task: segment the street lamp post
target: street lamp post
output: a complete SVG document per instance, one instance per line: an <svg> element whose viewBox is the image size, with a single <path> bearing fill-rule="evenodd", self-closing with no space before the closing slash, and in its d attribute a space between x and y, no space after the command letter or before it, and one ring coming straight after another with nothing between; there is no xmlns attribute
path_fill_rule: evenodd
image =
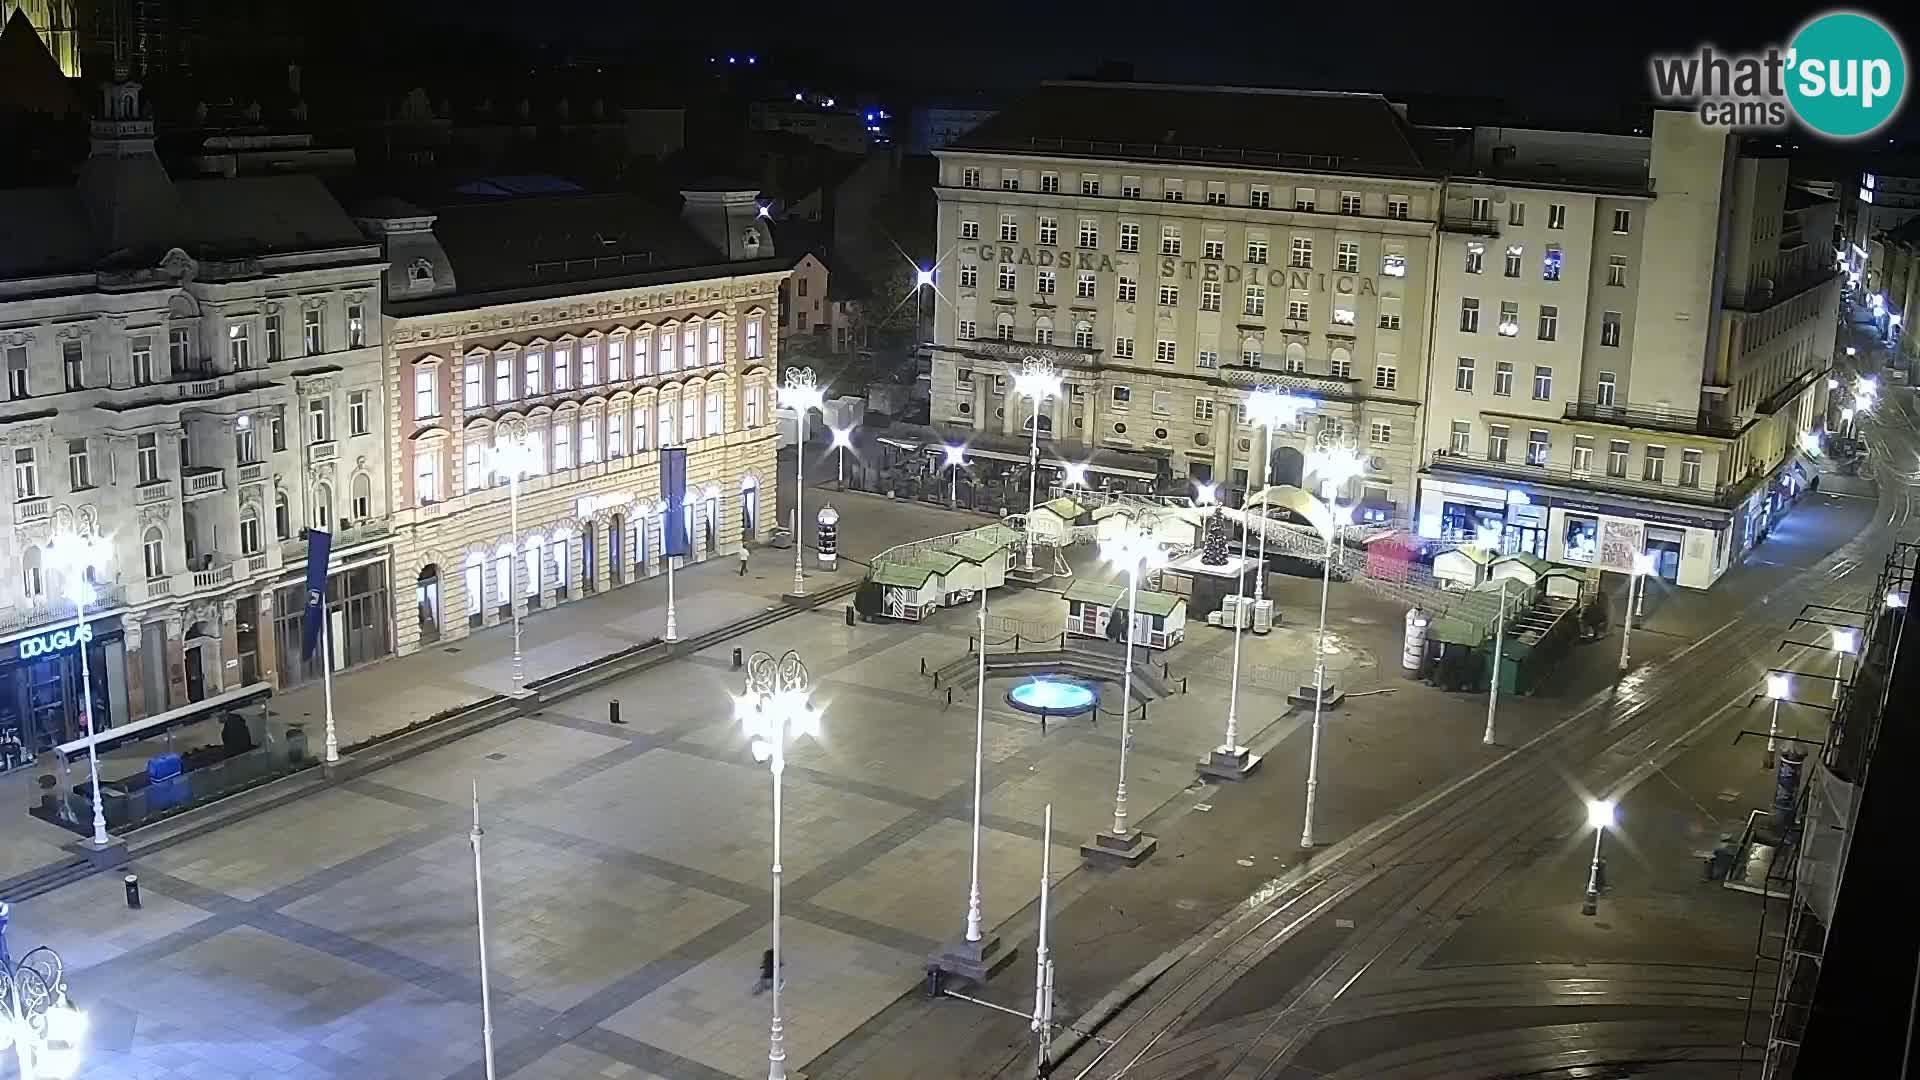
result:
<svg viewBox="0 0 1920 1080"><path fill-rule="evenodd" d="M1032 517L1037 506L1037 475L1039 463L1038 435L1039 431L1038 419L1042 402L1061 394L1062 382L1051 363L1035 357L1028 357L1023 362L1021 373L1014 378L1015 394L1029 398L1032 403L1031 436L1029 466L1029 509L1025 530L1025 570L1034 570Z"/></svg>
<svg viewBox="0 0 1920 1080"><path fill-rule="evenodd" d="M1314 830L1318 783L1318 765L1323 713L1327 691L1325 676L1325 637L1331 566L1336 556L1340 528L1351 513L1351 507L1341 507L1334 499L1350 480L1365 473L1365 461L1353 447L1336 443L1328 443L1316 448L1307 465L1307 472L1320 478L1325 492L1329 497L1330 524L1326 534L1326 553L1323 562L1323 583L1315 645L1314 687L1315 695L1311 733L1301 849L1312 849L1315 845Z"/></svg>
<svg viewBox="0 0 1920 1080"><path fill-rule="evenodd" d="M1117 858L1131 865L1146 857L1158 843L1155 839L1128 827L1126 768L1131 739L1130 716L1131 703L1132 663L1136 640L1138 584L1142 574L1166 565L1166 552L1153 533L1149 522L1141 521L1131 526L1114 538L1101 542L1101 557L1124 568L1127 575L1127 630L1124 665L1121 674L1122 698L1119 771L1111 833L1097 833L1093 844L1083 846L1083 852Z"/></svg>
<svg viewBox="0 0 1920 1080"><path fill-rule="evenodd" d="M944 460L950 479L949 508L957 507L957 479L958 471L965 466L965 446L948 444L943 446Z"/></svg>
<svg viewBox="0 0 1920 1080"><path fill-rule="evenodd" d="M537 454L528 437L524 425L516 422L504 434L504 438L496 441L491 451L491 472L505 471L508 480L510 515L510 541L513 552L509 562L510 574L507 585L512 593L508 596L512 618L513 651L512 656L512 689L515 694L522 692L524 680L524 663L522 645L522 589L512 587L520 578L523 554L518 521L518 499L521 474L537 469ZM532 587L538 590L538 563L531 569Z"/></svg>
<svg viewBox="0 0 1920 1080"><path fill-rule="evenodd" d="M736 699L736 710L756 761L768 764L772 779L772 905L771 946L772 956L771 1015L768 1058L768 1080L784 1080L787 1075L784 1027L780 1009L782 975L781 936L782 865L781 860L782 786L787 740L800 736L818 737L822 713L810 704L810 675L798 653L790 650L778 658L767 652L755 652L747 662L746 692Z"/></svg>
<svg viewBox="0 0 1920 1080"><path fill-rule="evenodd" d="M487 1080L494 1080L496 1074L487 944L482 862L482 841L484 834L481 824L477 780L474 779L472 789L472 825L469 837L473 857L480 986L482 1008L484 1061Z"/></svg>
<svg viewBox="0 0 1920 1080"><path fill-rule="evenodd" d="M95 849L104 849L112 843L107 831L100 780L86 628L86 609L97 598L90 574L111 566L112 550L107 540L92 532L83 535L75 530L57 535L46 547L48 567L58 574L68 597L75 606L74 634L80 659L82 707L88 743L89 778L91 791L93 835L90 842Z"/></svg>
<svg viewBox="0 0 1920 1080"><path fill-rule="evenodd" d="M1643 552L1635 552L1633 558L1633 564L1629 577L1629 589L1623 617L1623 631L1621 652L1619 660L1619 670L1626 671L1629 666L1629 646L1636 590L1644 590L1644 580L1653 571L1655 564L1653 557Z"/></svg>
<svg viewBox="0 0 1920 1080"><path fill-rule="evenodd" d="M1588 822L1594 830L1594 847L1582 910L1582 914L1591 916L1596 914L1599 891L1603 885L1604 866L1602 855L1602 842L1605 831L1613 825L1615 820L1615 803L1611 800L1589 800L1587 804Z"/></svg>
<svg viewBox="0 0 1920 1080"><path fill-rule="evenodd" d="M43 945L30 950L15 963L5 943L11 905L0 900L0 1052L10 1047L15 1051L20 1080L67 1080L78 1072L88 1017L73 1007L67 997L63 961L57 952Z"/></svg>
<svg viewBox="0 0 1920 1080"><path fill-rule="evenodd" d="M1508 582L1512 579L1503 577L1501 581L1499 614L1496 625L1496 636L1486 724L1483 736L1483 745L1495 745L1495 720L1502 670L1504 629L1507 618L1507 604Z"/></svg>
<svg viewBox="0 0 1920 1080"><path fill-rule="evenodd" d="M962 939L958 943L945 945L932 961L940 969L982 983L995 965L988 961L999 949L999 938L988 939L984 936L980 879L981 831L983 802L984 746L984 718L986 695L987 613L987 589L979 589L978 628L978 667L976 689L976 735L973 762L973 808L971 828L970 877Z"/></svg>
<svg viewBox="0 0 1920 1080"><path fill-rule="evenodd" d="M1766 693L1771 702L1771 712L1768 735L1763 762L1763 768L1772 769L1774 765L1777 751L1778 721L1781 701L1789 697L1791 692L1791 684L1790 675L1776 672L1768 674L1766 684Z"/></svg>
<svg viewBox="0 0 1920 1080"><path fill-rule="evenodd" d="M778 405L795 411L797 422L796 466L796 489L793 525L795 561L794 595L805 596L803 557L805 547L802 511L806 461L806 428L808 410L824 408L824 394L817 385L812 368L800 367L787 369L784 383L778 391Z"/></svg>
<svg viewBox="0 0 1920 1080"><path fill-rule="evenodd" d="M1857 631L1849 628L1834 628L1831 632L1831 645L1836 657L1836 674L1833 684L1832 699L1838 702L1841 692L1841 682L1846 657L1854 652L1857 647L1858 638Z"/></svg>
<svg viewBox="0 0 1920 1080"><path fill-rule="evenodd" d="M1292 424L1301 412L1311 408L1315 403L1314 399L1284 392L1275 384L1264 384L1249 394L1245 404L1249 422L1261 427L1264 432L1258 482L1261 500L1259 548L1259 566L1256 574L1254 599L1258 604L1264 597L1264 580L1266 576L1265 545L1268 503L1265 494L1270 482L1269 474L1274 428Z"/></svg>
<svg viewBox="0 0 1920 1080"><path fill-rule="evenodd" d="M1077 490L1087 487L1088 464L1069 462L1064 465L1064 473L1063 482L1070 495Z"/></svg>
<svg viewBox="0 0 1920 1080"><path fill-rule="evenodd" d="M841 491L845 490L845 452L851 445L851 436L852 428L831 427L832 439L832 448L837 451L838 485Z"/></svg>

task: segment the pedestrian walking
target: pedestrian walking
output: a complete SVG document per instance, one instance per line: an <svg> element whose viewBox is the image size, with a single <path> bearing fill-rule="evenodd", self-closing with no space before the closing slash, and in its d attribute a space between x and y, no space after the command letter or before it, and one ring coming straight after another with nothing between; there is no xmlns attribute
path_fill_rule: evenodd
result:
<svg viewBox="0 0 1920 1080"><path fill-rule="evenodd" d="M749 562L749 550L743 542L738 551L738 573L740 577L746 576Z"/></svg>

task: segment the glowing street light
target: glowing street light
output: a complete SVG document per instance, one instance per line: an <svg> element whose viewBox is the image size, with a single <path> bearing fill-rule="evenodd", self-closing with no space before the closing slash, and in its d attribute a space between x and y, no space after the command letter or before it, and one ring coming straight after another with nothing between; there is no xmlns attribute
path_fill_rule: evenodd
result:
<svg viewBox="0 0 1920 1080"><path fill-rule="evenodd" d="M950 482L949 506L957 504L957 479L958 471L965 466L965 445L948 444L943 446L944 464L949 472Z"/></svg>
<svg viewBox="0 0 1920 1080"><path fill-rule="evenodd" d="M784 383L777 392L777 402L780 407L794 410L797 420L796 472L796 494L793 521L795 556L794 592L797 597L805 594L803 555L805 548L802 513L806 462L806 424L809 410L824 408L824 394L817 385L812 368L801 367L787 369Z"/></svg>
<svg viewBox="0 0 1920 1080"><path fill-rule="evenodd" d="M1315 811L1317 802L1319 749L1322 729L1322 715L1325 697L1325 649L1326 615L1330 582L1330 568L1337 549L1339 530L1351 518L1351 508L1328 503L1331 519L1326 536L1327 549L1323 563L1323 582L1318 625L1315 641L1315 698L1312 722L1301 848L1306 850L1315 847L1314 835Z"/></svg>
<svg viewBox="0 0 1920 1080"><path fill-rule="evenodd" d="M1834 391L1839 389L1841 384L1839 378L1829 378L1827 381L1829 391Z"/></svg>
<svg viewBox="0 0 1920 1080"><path fill-rule="evenodd" d="M934 284L934 270L929 267L916 267L915 278L915 288L924 288Z"/></svg>
<svg viewBox="0 0 1920 1080"><path fill-rule="evenodd" d="M781 972L781 908L783 872L781 858L782 784L788 740L800 736L819 737L822 713L810 703L810 676L798 653L790 650L777 659L768 652L756 652L747 660L746 692L736 698L736 712L756 761L768 764L772 779L772 912L771 935L772 959L771 1014L768 1080L784 1080L787 1075L784 1028L780 1010Z"/></svg>
<svg viewBox="0 0 1920 1080"><path fill-rule="evenodd" d="M1839 700L1841 686L1841 677L1846 657L1855 652L1858 642L1858 632L1850 628L1833 628L1831 632L1831 647L1836 657L1836 673L1832 693L1833 700Z"/></svg>
<svg viewBox="0 0 1920 1080"><path fill-rule="evenodd" d="M1122 697L1119 772L1111 837L1096 837L1096 841L1105 840L1123 850L1137 850L1151 840L1127 828L1126 763L1131 740L1130 723L1132 664L1136 638L1138 585L1142 575L1166 565L1166 553L1147 522L1137 522L1118 535L1099 544L1101 557L1125 570L1128 581L1128 615L1125 660L1122 676Z"/></svg>
<svg viewBox="0 0 1920 1080"><path fill-rule="evenodd" d="M1768 675L1766 682L1766 695L1771 701L1771 712L1768 737L1764 757L1764 767L1770 769L1774 766L1777 749L1778 721L1781 700L1789 699L1791 692L1791 677L1784 673L1775 672Z"/></svg>
<svg viewBox="0 0 1920 1080"><path fill-rule="evenodd" d="M1908 603L1908 594L1898 590L1889 590L1884 599L1885 606L1889 609L1898 609L1905 608Z"/></svg>
<svg viewBox="0 0 1920 1080"><path fill-rule="evenodd" d="M1594 830L1594 846L1588 882L1581 913L1590 916L1597 914L1598 895L1603 881L1602 839L1606 830L1614 826L1616 806L1612 800L1588 800L1586 806L1588 823Z"/></svg>
<svg viewBox="0 0 1920 1080"><path fill-rule="evenodd" d="M1622 646L1619 662L1619 670L1626 671L1629 665L1629 646L1636 590L1644 591L1646 577L1653 573L1657 564L1653 556L1644 552L1635 552L1633 558L1633 564L1629 579L1629 589L1623 622Z"/></svg>
<svg viewBox="0 0 1920 1080"><path fill-rule="evenodd" d="M838 483L841 490L845 491L845 476L844 463L845 453L851 446L851 438L852 428L831 427L832 442L830 447L837 451Z"/></svg>
<svg viewBox="0 0 1920 1080"><path fill-rule="evenodd" d="M1043 402L1062 393L1063 383L1050 362L1029 356L1023 363L1021 373L1014 378L1014 389L1017 395L1031 399L1033 407L1029 469L1029 512L1026 520L1025 555L1025 567L1029 572L1034 569L1033 553L1034 543L1033 515L1037 505L1037 477L1039 462L1038 437L1039 432L1038 415Z"/></svg>
<svg viewBox="0 0 1920 1080"><path fill-rule="evenodd" d="M1259 566L1255 581L1255 603L1263 599L1266 568L1264 555L1267 524L1268 501L1266 495L1274 429L1292 424L1301 412L1312 408L1316 401L1312 398L1284 392L1275 384L1263 384L1248 395L1245 404L1248 422L1262 428L1264 432L1258 482L1262 506L1260 511Z"/></svg>
<svg viewBox="0 0 1920 1080"><path fill-rule="evenodd" d="M10 1047L16 1052L20 1080L68 1080L77 1073L88 1024L87 1016L75 1008L67 998L62 957L49 947L41 946L28 951L15 964L5 943L11 905L0 900L0 1053Z"/></svg>
<svg viewBox="0 0 1920 1080"><path fill-rule="evenodd" d="M1196 505L1204 506L1216 504L1218 485L1211 483L1196 483Z"/></svg>
<svg viewBox="0 0 1920 1080"><path fill-rule="evenodd" d="M513 549L508 587L512 590L509 600L512 616L513 649L512 658L512 690L517 694L522 691L524 676L521 628L522 588L517 584L520 580L522 557L518 512L520 478L523 473L536 473L540 466L538 449L529 438L524 423L515 422L497 438L495 443L488 451L489 471L496 475L504 474L508 481L510 512L510 539ZM671 583L672 560L669 559L669 597L666 641L676 641ZM532 588L539 589L538 565L531 568Z"/></svg>
<svg viewBox="0 0 1920 1080"><path fill-rule="evenodd" d="M98 756L86 632L86 609L97 598L92 579L96 572L104 572L112 566L112 549L110 543L96 533L65 531L54 537L45 547L47 566L58 575L67 597L75 606L75 638L80 659L82 706L88 743L89 774L92 804L93 847L105 849L112 843L107 832L98 767ZM328 726L329 748L338 745L333 740L332 714L329 697ZM336 750L329 760L338 760Z"/></svg>

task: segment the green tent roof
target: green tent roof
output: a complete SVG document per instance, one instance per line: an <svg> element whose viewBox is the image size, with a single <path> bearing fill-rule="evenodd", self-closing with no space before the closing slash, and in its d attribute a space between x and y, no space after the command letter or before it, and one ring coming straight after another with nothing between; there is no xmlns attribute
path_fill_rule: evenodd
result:
<svg viewBox="0 0 1920 1080"><path fill-rule="evenodd" d="M1065 520L1070 522L1078 518L1083 511L1081 505L1073 499L1063 496L1040 504Z"/></svg>
<svg viewBox="0 0 1920 1080"><path fill-rule="evenodd" d="M995 523L980 527L967 533L964 539L982 541L998 546L1004 546L1022 540L1025 534L1007 525Z"/></svg>
<svg viewBox="0 0 1920 1080"><path fill-rule="evenodd" d="M1505 555L1493 560L1493 565L1497 566L1512 562L1517 562L1525 566L1537 575L1544 573L1555 565L1546 560L1525 552Z"/></svg>
<svg viewBox="0 0 1920 1080"><path fill-rule="evenodd" d="M910 565L927 567L940 574L950 573L954 568L968 561L959 555L952 552L923 551L912 560Z"/></svg>
<svg viewBox="0 0 1920 1080"><path fill-rule="evenodd" d="M1069 601L1077 601L1112 608L1127 606L1127 587L1121 584L1087 581L1077 581L1065 591L1064 598ZM1133 603L1140 612L1161 616L1170 615L1178 605L1185 602L1184 598L1170 593L1151 590L1140 590Z"/></svg>
<svg viewBox="0 0 1920 1080"><path fill-rule="evenodd" d="M970 535L956 542L949 551L953 554L973 563L985 563L1004 549L1003 545Z"/></svg>
<svg viewBox="0 0 1920 1080"><path fill-rule="evenodd" d="M876 565L871 572L870 579L883 586L918 588L925 585L935 572L931 567L916 563L898 563L889 562Z"/></svg>

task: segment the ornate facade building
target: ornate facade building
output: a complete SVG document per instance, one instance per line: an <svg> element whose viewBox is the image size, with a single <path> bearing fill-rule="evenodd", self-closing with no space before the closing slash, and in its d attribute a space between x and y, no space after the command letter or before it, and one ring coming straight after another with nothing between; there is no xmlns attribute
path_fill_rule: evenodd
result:
<svg viewBox="0 0 1920 1080"><path fill-rule="evenodd" d="M323 525L335 534L333 600L337 666L388 654L391 601L385 595L387 471L379 424L387 409L380 377L380 252L317 182L301 176L173 181L156 159L137 84L111 84L77 187L10 191L0 209L0 355L8 379L0 413L0 451L9 463L10 506L0 526L0 744L32 751L80 734L78 648L89 649L97 720L103 726L179 708L226 689L261 681L287 686L318 674L300 661L297 629L303 604L304 526ZM97 597L84 633L73 633L76 613L45 544L64 532L95 533L111 543L112 564L93 568Z"/></svg>
<svg viewBox="0 0 1920 1080"><path fill-rule="evenodd" d="M772 420L779 291L793 260L777 258L753 191L687 191L678 213L628 195L538 196L424 208L387 199L361 209L361 224L387 248L385 384L393 408L387 419L400 573L412 584L411 599L397 604L398 649L407 652L542 608L663 573L666 568L658 450L687 447L686 525L694 562L768 535L778 431Z"/></svg>

